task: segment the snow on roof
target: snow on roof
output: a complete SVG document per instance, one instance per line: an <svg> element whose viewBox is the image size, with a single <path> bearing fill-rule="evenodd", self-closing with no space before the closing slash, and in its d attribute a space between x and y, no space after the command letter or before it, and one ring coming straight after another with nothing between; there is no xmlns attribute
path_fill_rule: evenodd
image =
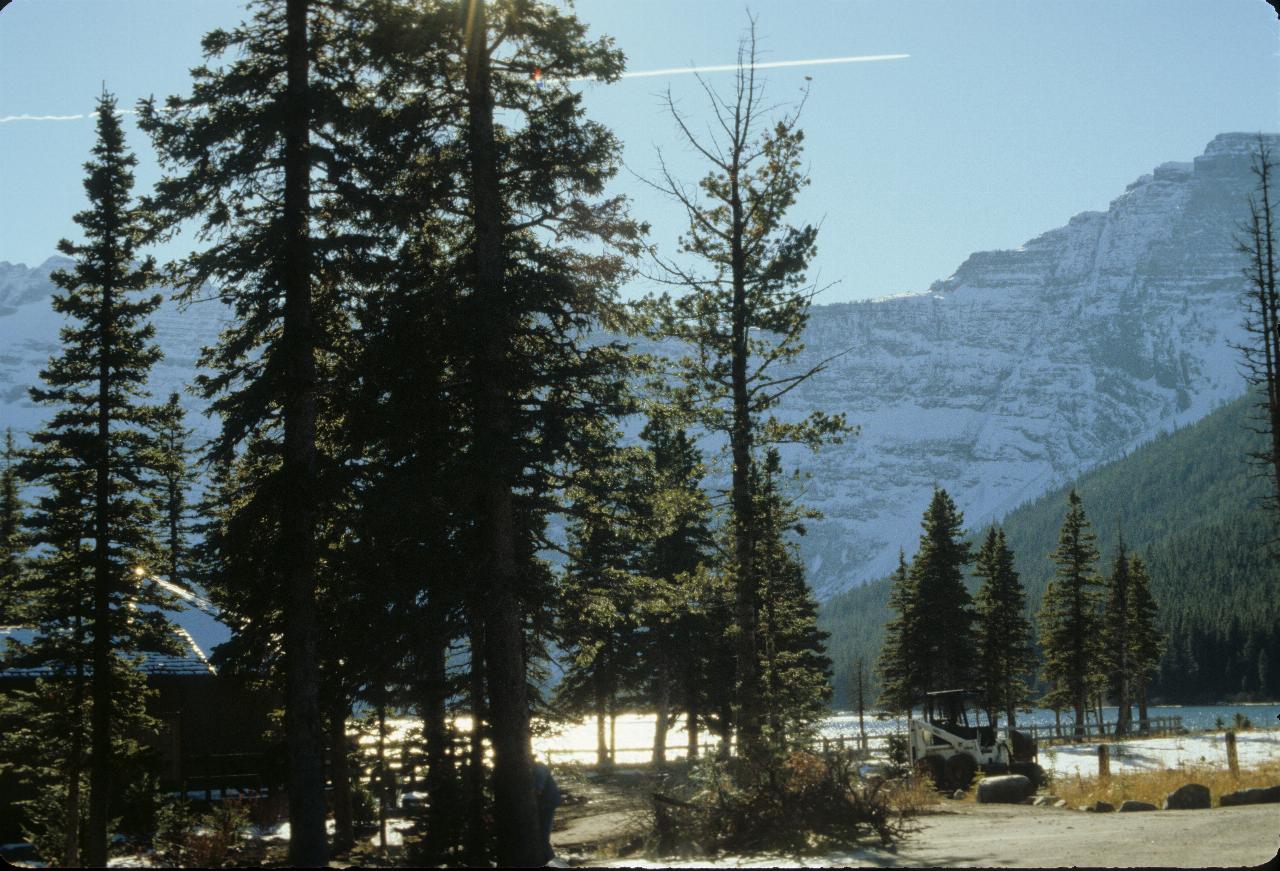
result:
<svg viewBox="0 0 1280 871"><path fill-rule="evenodd" d="M175 654L146 651L135 654L142 659L139 669L142 673L150 675L200 675L217 674L204 653L187 630L175 625L174 632L178 639L182 652ZM30 644L37 638L37 630L30 627L12 626L0 628L0 657L4 654L10 639L18 643ZM0 661L0 680L18 677L42 677L52 675L54 671L49 665L37 665L29 667L6 667Z"/></svg>

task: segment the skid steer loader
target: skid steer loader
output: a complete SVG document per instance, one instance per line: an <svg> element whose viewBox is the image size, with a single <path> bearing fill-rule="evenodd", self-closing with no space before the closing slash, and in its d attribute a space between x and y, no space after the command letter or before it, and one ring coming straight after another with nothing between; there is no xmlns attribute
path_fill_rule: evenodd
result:
<svg viewBox="0 0 1280 871"><path fill-rule="evenodd" d="M966 690L946 690L926 694L922 716L908 720L909 758L916 770L929 775L940 789L967 789L979 768L987 775L1012 773L1026 775L1037 789L1045 783L1044 770L1036 763L1037 749L1035 740L1016 730L1006 730L1003 736L977 705L978 693Z"/></svg>

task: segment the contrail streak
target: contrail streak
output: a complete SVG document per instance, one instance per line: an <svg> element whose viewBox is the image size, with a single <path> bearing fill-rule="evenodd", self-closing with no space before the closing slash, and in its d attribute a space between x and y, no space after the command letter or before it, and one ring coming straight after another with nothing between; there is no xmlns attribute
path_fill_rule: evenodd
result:
<svg viewBox="0 0 1280 871"><path fill-rule="evenodd" d="M910 58L910 54L892 54L851 56L842 57L764 62L751 65L745 64L730 64L678 67L653 70L625 72L620 75L621 79L660 77L677 75L721 72L752 68L757 69L769 69L897 60ZM35 115L27 114L0 116L0 124L28 121L77 121L93 117L96 112L77 114L53 115ZM570 77L562 81L573 82L596 81L594 77ZM119 114L137 114L135 109L118 110Z"/></svg>
<svg viewBox="0 0 1280 871"><path fill-rule="evenodd" d="M0 123L8 123L26 121L76 121L91 118L97 116L97 110L85 113L58 115L35 115L27 114L0 116ZM117 109L117 115L137 114L137 110L131 109Z"/></svg>
<svg viewBox="0 0 1280 871"><path fill-rule="evenodd" d="M852 56L831 58L778 61L749 64L732 64L680 67L643 71L625 72L619 78L639 78L730 71L752 68L763 69L824 65L906 59L910 54L893 54ZM572 82L594 80L589 77L575 77L567 80Z"/></svg>

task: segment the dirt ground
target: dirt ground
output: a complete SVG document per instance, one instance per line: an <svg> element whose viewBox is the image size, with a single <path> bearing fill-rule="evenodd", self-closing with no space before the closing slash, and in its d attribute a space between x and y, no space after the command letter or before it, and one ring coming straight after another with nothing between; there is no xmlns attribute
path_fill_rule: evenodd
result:
<svg viewBox="0 0 1280 871"><path fill-rule="evenodd" d="M830 866L896 867L1022 867L1045 868L1068 866L1127 867L1256 867L1272 860L1280 849L1280 804L1202 810L1096 814L1067 809L1021 805L987 805L945 799L917 819L917 830L890 850L873 847L827 855L798 858L771 856L719 860L713 864L723 867ZM713 863L650 858L644 855L644 837L651 814L651 793L662 788L657 778L642 769L620 769L609 775L568 771L555 775L569 799L558 813L552 841L558 856L571 865L607 866L694 867Z"/></svg>
<svg viewBox="0 0 1280 871"><path fill-rule="evenodd" d="M1094 814L1065 809L1019 805L979 805L967 801L942 804L938 812L919 817L920 830L903 841L895 854L866 850L866 863L880 866L1021 867L1094 866L1109 867L1172 867L1257 866L1274 858L1280 848L1280 805L1260 805L1192 811L1165 811Z"/></svg>

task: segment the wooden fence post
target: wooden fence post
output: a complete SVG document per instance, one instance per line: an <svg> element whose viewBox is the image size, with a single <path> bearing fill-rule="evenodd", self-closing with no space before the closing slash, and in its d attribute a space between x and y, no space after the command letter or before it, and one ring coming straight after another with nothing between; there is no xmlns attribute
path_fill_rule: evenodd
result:
<svg viewBox="0 0 1280 871"><path fill-rule="evenodd" d="M1098 760L1099 778L1104 781L1110 779L1109 752L1109 747L1105 744L1099 744L1097 748Z"/></svg>
<svg viewBox="0 0 1280 871"><path fill-rule="evenodd" d="M1236 733L1232 730L1227 730L1224 736L1225 741L1228 766L1231 774L1233 778L1239 778L1239 768L1236 741Z"/></svg>

